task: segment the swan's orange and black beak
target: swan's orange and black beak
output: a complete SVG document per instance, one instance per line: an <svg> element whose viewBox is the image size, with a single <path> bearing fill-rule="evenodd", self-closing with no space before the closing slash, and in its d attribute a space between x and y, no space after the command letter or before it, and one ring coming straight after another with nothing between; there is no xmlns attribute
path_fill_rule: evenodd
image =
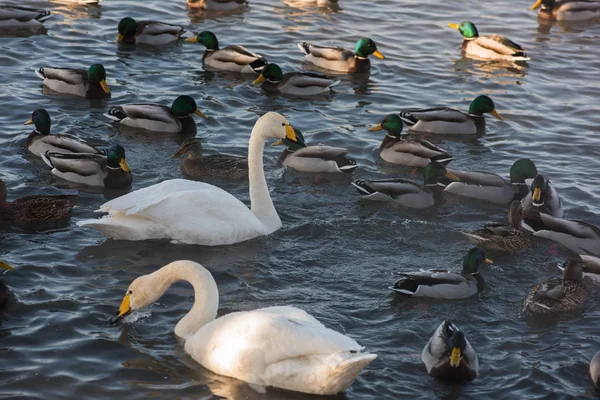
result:
<svg viewBox="0 0 600 400"><path fill-rule="evenodd" d="M117 317L110 321L111 324L115 324L121 320L126 316L132 313L132 309L130 305L130 295L128 292L124 297L121 304L118 312L117 313Z"/></svg>

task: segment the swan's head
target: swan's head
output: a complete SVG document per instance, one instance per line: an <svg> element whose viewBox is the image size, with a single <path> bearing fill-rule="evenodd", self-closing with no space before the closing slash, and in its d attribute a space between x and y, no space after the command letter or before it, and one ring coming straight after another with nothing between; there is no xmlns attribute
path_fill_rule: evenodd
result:
<svg viewBox="0 0 600 400"><path fill-rule="evenodd" d="M285 117L275 112L269 112L258 119L254 127L254 131L260 135L263 139L272 138L280 139L272 145L278 145L283 144L283 139L288 139L294 142L297 141L296 133Z"/></svg>
<svg viewBox="0 0 600 400"><path fill-rule="evenodd" d="M138 277L130 284L122 301L116 318L111 323L116 323L135 310L143 308L153 303L162 295L163 291L157 290L154 278L152 274Z"/></svg>

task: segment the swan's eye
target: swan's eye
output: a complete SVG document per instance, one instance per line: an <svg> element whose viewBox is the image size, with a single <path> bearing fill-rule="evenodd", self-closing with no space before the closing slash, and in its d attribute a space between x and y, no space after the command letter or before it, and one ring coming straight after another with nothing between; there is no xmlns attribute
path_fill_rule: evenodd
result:
<svg viewBox="0 0 600 400"><path fill-rule="evenodd" d="M132 295L132 290L129 290L128 293L130 295Z"/></svg>

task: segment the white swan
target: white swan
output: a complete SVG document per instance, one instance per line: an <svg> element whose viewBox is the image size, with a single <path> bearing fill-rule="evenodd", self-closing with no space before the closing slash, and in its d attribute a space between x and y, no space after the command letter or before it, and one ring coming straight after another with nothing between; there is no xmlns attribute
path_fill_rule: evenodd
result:
<svg viewBox="0 0 600 400"><path fill-rule="evenodd" d="M196 361L213 372L264 387L271 386L289 390L322 395L335 394L348 388L363 369L376 358L376 354L362 353L363 348L353 339L330 329L301 309L288 306L271 307L250 311L230 313L215 320L218 308L218 288L210 272L199 264L191 261L175 261L150 274L139 277L133 281L127 290L118 312L116 322L135 310L142 308L156 301L175 282L182 280L188 281L194 287L195 297L193 307L176 325L175 334L185 340L184 350Z"/></svg>
<svg viewBox="0 0 600 400"><path fill-rule="evenodd" d="M168 239L182 243L214 246L240 242L271 233L281 228L282 224L270 196L263 170L263 153L265 142L268 137L296 140L294 130L283 116L273 112L269 112L257 120L250 137L248 153L249 179L251 210L239 200L227 192L210 184L182 179L173 179L142 189L130 193L103 204L98 211L109 213L104 218L79 221L77 225L93 227L111 238L125 240Z"/></svg>

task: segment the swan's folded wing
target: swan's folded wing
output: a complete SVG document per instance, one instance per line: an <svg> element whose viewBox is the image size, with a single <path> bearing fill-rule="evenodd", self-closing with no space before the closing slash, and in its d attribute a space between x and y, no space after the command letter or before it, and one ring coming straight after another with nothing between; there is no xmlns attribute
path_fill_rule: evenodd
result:
<svg viewBox="0 0 600 400"><path fill-rule="evenodd" d="M308 44L310 53L314 56L326 59L332 61L345 61L349 59L354 57L354 53L346 49L339 47L330 47Z"/></svg>
<svg viewBox="0 0 600 400"><path fill-rule="evenodd" d="M154 104L126 104L119 107L122 112L130 118L137 119L142 119L158 121L168 123L172 122L174 119L170 112L170 108L162 105Z"/></svg>
<svg viewBox="0 0 600 400"><path fill-rule="evenodd" d="M157 35L166 34L177 35L183 32L183 27L178 25L169 24L155 21L140 21L138 24L138 31L143 29L143 33L149 35Z"/></svg>
<svg viewBox="0 0 600 400"><path fill-rule="evenodd" d="M294 155L298 157L311 158L321 158L327 160L331 160L343 155L347 154L348 150L347 148L343 148L321 145L317 146L311 146L303 148L294 152Z"/></svg>
<svg viewBox="0 0 600 400"><path fill-rule="evenodd" d="M87 71L82 69L61 68L47 67L43 67L43 74L44 78L52 80L60 80L69 84L74 85L81 84L87 81Z"/></svg>

